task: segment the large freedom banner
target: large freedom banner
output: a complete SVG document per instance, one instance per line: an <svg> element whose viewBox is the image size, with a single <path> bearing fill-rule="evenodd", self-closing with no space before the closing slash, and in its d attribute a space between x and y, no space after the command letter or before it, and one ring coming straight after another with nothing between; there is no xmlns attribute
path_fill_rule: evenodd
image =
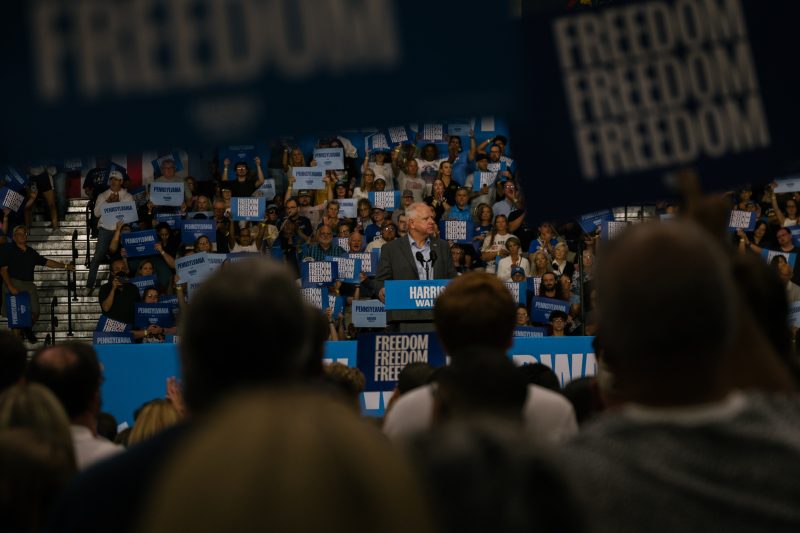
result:
<svg viewBox="0 0 800 533"><path fill-rule="evenodd" d="M694 166L707 188L720 188L760 179L773 179L796 170L800 112L794 93L800 79L800 70L783 63L779 36L797 33L796 5L792 2L765 2L761 0L646 0L635 2L609 2L605 7L574 12L541 9L523 17L525 96L521 103L527 107L512 127L515 146L526 145L519 157L545 175L558 176L559 186L572 192L561 203L545 195L528 198L527 210L545 218L571 208L576 213L631 202L652 201L672 193L671 173L683 167ZM530 127L532 121L548 127Z"/></svg>

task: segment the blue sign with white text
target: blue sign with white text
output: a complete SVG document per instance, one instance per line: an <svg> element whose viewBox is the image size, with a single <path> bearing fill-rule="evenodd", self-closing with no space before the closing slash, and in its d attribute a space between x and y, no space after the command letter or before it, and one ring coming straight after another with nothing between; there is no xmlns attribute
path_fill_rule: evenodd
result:
<svg viewBox="0 0 800 533"><path fill-rule="evenodd" d="M594 337L582 336L575 337L547 337L543 338L527 337L515 337L511 348L508 354L515 364L519 366L526 364L541 363L551 368L558 377L562 387L572 380L584 377L596 375L597 365L594 348L592 344Z"/></svg>
<svg viewBox="0 0 800 533"><path fill-rule="evenodd" d="M216 243L216 222L213 220L206 220L199 219L195 220L180 220L181 242L187 244L194 244L199 237L204 236L208 238L211 243Z"/></svg>
<svg viewBox="0 0 800 533"><path fill-rule="evenodd" d="M179 277L181 283L195 283L204 281L216 267L213 268L209 265L207 252L201 252L182 257L175 260L176 272Z"/></svg>
<svg viewBox="0 0 800 533"><path fill-rule="evenodd" d="M316 308L324 311L329 306L328 293L328 289L325 287L305 287L300 289L305 301Z"/></svg>
<svg viewBox="0 0 800 533"><path fill-rule="evenodd" d="M132 284L136 286L139 291L140 297L144 297L143 296L145 289L152 288L156 288L157 284L157 280L156 276L141 276L132 278L128 281Z"/></svg>
<svg viewBox="0 0 800 533"><path fill-rule="evenodd" d="M394 211L400 207L401 195L401 191L375 191L368 193L370 203L373 208L380 208L389 211Z"/></svg>
<svg viewBox="0 0 800 533"><path fill-rule="evenodd" d="M384 282L385 294L386 310L408 310L412 309L425 310L433 309L435 302L439 295L444 289L450 280L388 280Z"/></svg>
<svg viewBox="0 0 800 533"><path fill-rule="evenodd" d="M296 181L292 189L296 191L303 190L323 190L327 187L324 181L325 175L325 170L319 167L296 167L291 171Z"/></svg>
<svg viewBox="0 0 800 533"><path fill-rule="evenodd" d="M128 202L114 202L104 204L101 208L101 221L105 227L114 227L119 220L128 224L139 221L138 213L135 200Z"/></svg>
<svg viewBox="0 0 800 533"><path fill-rule="evenodd" d="M301 281L303 287L317 287L321 285L329 285L334 283L338 277L338 263L328 260L323 261L306 261L301 264Z"/></svg>
<svg viewBox="0 0 800 533"><path fill-rule="evenodd" d="M18 212L24 201L24 196L13 190L7 187L2 187L0 190L0 207L5 208L9 208L12 212Z"/></svg>
<svg viewBox="0 0 800 533"><path fill-rule="evenodd" d="M313 158L316 162L318 167L324 170L344 170L344 154L342 148L319 148L314 150Z"/></svg>
<svg viewBox="0 0 800 533"><path fill-rule="evenodd" d="M95 331L105 333L126 333L130 331L131 325L124 322L109 318L104 315L101 315L96 325Z"/></svg>
<svg viewBox="0 0 800 533"><path fill-rule="evenodd" d="M5 306L8 323L8 328L27 328L32 327L31 296L29 292L25 291L21 291L14 295L6 291L5 298Z"/></svg>
<svg viewBox="0 0 800 533"><path fill-rule="evenodd" d="M440 234L441 238L446 240L464 244L471 244L473 239L474 223L472 220L441 220L439 224L440 226Z"/></svg>
<svg viewBox="0 0 800 533"><path fill-rule="evenodd" d="M531 308L530 313L531 321L539 323L548 323L550 315L553 311L562 311L568 314L570 305L567 301L560 300L536 296L532 298Z"/></svg>
<svg viewBox="0 0 800 533"><path fill-rule="evenodd" d="M146 304L148 303L137 303L135 306L135 327L139 329L145 329L151 325L156 325L163 328L175 326L175 318L172 305L160 303Z"/></svg>
<svg viewBox="0 0 800 533"><path fill-rule="evenodd" d="M613 212L609 209L602 210L582 215L578 220L579 224L585 233L594 233L601 225L603 221L609 221L614 219Z"/></svg>
<svg viewBox="0 0 800 533"><path fill-rule="evenodd" d="M156 255L155 245L158 241L155 230L144 230L135 232L125 233L121 234L121 243L128 257L138 257L152 255Z"/></svg>
<svg viewBox="0 0 800 533"><path fill-rule="evenodd" d="M373 300L354 300L352 304L352 322L355 327L364 328L386 328L386 311L384 306L378 299Z"/></svg>
<svg viewBox="0 0 800 533"><path fill-rule="evenodd" d="M231 216L234 221L259 221L265 219L266 209L266 199L263 197L233 197L231 200Z"/></svg>
<svg viewBox="0 0 800 533"><path fill-rule="evenodd" d="M730 216L728 226L728 231L735 232L740 229L746 232L754 231L758 217L756 212L740 210L732 210Z"/></svg>
<svg viewBox="0 0 800 533"><path fill-rule="evenodd" d="M184 183L180 182L156 182L150 183L150 201L153 205L160 206L165 206L180 207L184 202Z"/></svg>
<svg viewBox="0 0 800 533"><path fill-rule="evenodd" d="M514 330L513 337L543 337L547 336L547 328L542 327L526 326L517 326Z"/></svg>
<svg viewBox="0 0 800 533"><path fill-rule="evenodd" d="M324 260L334 262L337 264L337 279L345 283L357 284L360 283L361 263L360 259L333 257L326 256Z"/></svg>

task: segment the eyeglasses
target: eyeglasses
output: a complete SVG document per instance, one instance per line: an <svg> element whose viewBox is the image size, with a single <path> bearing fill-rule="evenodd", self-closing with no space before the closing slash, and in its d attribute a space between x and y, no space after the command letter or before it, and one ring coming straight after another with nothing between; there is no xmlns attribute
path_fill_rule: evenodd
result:
<svg viewBox="0 0 800 533"><path fill-rule="evenodd" d="M328 232L324 233L322 232L318 234L320 235L318 236L324 237L328 237L333 235L333 234Z"/></svg>

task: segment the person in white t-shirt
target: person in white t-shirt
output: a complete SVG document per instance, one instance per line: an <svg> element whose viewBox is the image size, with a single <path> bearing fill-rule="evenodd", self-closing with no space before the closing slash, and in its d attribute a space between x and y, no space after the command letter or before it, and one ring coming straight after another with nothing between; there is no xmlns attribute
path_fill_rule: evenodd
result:
<svg viewBox="0 0 800 533"><path fill-rule="evenodd" d="M418 176L419 166L416 160L408 160L405 171L400 171L398 179L398 185L401 190L409 190L413 193L414 203L418 203L422 202L426 184L425 180Z"/></svg>

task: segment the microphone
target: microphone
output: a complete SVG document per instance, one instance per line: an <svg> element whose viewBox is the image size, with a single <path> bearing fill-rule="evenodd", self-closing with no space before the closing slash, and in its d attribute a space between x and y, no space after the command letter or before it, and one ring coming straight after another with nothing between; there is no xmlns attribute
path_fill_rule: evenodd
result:
<svg viewBox="0 0 800 533"><path fill-rule="evenodd" d="M426 273L426 279L430 279L430 275L427 263L429 262L425 260L423 255L421 251L417 251L415 255L416 260L421 263Z"/></svg>
<svg viewBox="0 0 800 533"><path fill-rule="evenodd" d="M431 270L432 270L438 257L435 250L431 250L429 255L430 259ZM434 276L430 272L429 274L429 278L433 279Z"/></svg>

